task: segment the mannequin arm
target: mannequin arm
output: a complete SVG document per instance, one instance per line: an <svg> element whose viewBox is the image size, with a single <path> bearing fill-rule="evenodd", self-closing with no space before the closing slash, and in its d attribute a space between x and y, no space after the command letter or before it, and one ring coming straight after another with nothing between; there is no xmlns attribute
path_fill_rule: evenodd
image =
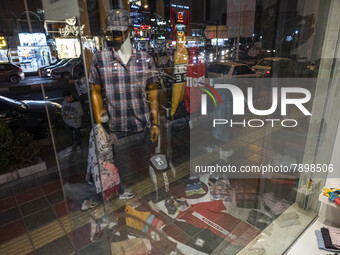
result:
<svg viewBox="0 0 340 255"><path fill-rule="evenodd" d="M148 95L148 99L150 102L151 111L152 119L152 124L154 124L159 125L158 118L158 93L157 84L155 83L153 83L149 85ZM159 134L159 127L157 126L152 125L151 128L151 136L150 138L152 142L153 142L157 141Z"/></svg>
<svg viewBox="0 0 340 255"><path fill-rule="evenodd" d="M91 97L93 108L95 120L97 124L101 124L101 113L103 109L103 103L101 93L101 89L100 85L92 84Z"/></svg>

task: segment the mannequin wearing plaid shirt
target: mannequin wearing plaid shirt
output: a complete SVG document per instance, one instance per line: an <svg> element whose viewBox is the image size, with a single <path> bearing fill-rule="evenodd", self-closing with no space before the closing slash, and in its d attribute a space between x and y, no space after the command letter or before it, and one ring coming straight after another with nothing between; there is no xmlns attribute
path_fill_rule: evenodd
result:
<svg viewBox="0 0 340 255"><path fill-rule="evenodd" d="M120 132L137 133L143 131L145 127L151 124L151 141L154 142L158 139L159 132L158 121L158 93L156 83L157 79L154 61L146 52L140 51L136 51L132 48L130 38L130 29L124 33L128 34L125 39L118 52L113 47L97 53L93 56L90 71L90 81L93 85L91 94L96 122L100 125L100 113L103 108L102 88L105 93L107 106L110 119L109 122L109 127L112 132ZM150 120L150 113L147 98L150 103L152 122Z"/></svg>

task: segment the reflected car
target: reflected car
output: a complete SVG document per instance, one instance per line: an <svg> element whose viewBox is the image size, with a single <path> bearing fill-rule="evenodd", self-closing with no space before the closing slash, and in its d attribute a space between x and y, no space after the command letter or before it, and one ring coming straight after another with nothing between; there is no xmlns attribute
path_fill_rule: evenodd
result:
<svg viewBox="0 0 340 255"><path fill-rule="evenodd" d="M259 77L294 77L295 69L295 65L293 61L288 58L272 57L270 58L265 58L252 67Z"/></svg>
<svg viewBox="0 0 340 255"><path fill-rule="evenodd" d="M24 80L25 76L24 73L21 68L11 63L0 63L0 82L9 82L13 84L17 84L18 83L22 80Z"/></svg>
<svg viewBox="0 0 340 255"><path fill-rule="evenodd" d="M38 74L41 75L41 71L44 69L49 67L52 66L56 65L62 61L62 59L55 59L54 61L49 64L42 66L37 69Z"/></svg>
<svg viewBox="0 0 340 255"><path fill-rule="evenodd" d="M218 47L217 51L218 55L218 57L216 57L216 47L207 47L207 48L200 52L198 57L201 59L205 59L204 60L205 63L220 62L226 61L232 59L230 47Z"/></svg>
<svg viewBox="0 0 340 255"><path fill-rule="evenodd" d="M253 78L257 77L256 72L252 70L249 66L241 63L233 62L226 62L224 63L215 63L208 65L206 72L207 72L207 77L212 78L223 78L221 77L230 78Z"/></svg>
<svg viewBox="0 0 340 255"><path fill-rule="evenodd" d="M11 129L24 128L36 138L49 137L50 134L47 116L45 106L45 101L39 100L22 100L11 99L6 97L0 96L0 120L4 121ZM53 132L55 135L62 126L63 128L63 121L61 115L61 105L55 102L47 101L47 105L50 115L52 126Z"/></svg>
<svg viewBox="0 0 340 255"><path fill-rule="evenodd" d="M50 77L53 79L68 79L66 80L72 79L76 79L84 75L84 71L83 62L80 58L74 58L69 61L65 64L61 66L58 66L52 69L51 68L51 72Z"/></svg>
<svg viewBox="0 0 340 255"><path fill-rule="evenodd" d="M51 65L41 68L39 69L41 70L38 70L40 77L45 78L50 78L51 69L55 68L55 67L63 65L69 61L71 60L69 59L61 59L63 60L56 62L58 63L52 64Z"/></svg>

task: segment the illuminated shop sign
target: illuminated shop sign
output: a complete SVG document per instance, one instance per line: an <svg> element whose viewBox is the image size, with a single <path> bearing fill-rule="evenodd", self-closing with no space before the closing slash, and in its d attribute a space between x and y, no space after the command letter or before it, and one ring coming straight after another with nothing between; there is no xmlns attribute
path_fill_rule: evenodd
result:
<svg viewBox="0 0 340 255"><path fill-rule="evenodd" d="M178 37L184 37L185 36L185 32L181 31L178 31L177 34Z"/></svg>
<svg viewBox="0 0 340 255"><path fill-rule="evenodd" d="M0 48L6 47L7 45L7 43L4 37L2 36L0 36Z"/></svg>
<svg viewBox="0 0 340 255"><path fill-rule="evenodd" d="M20 46L45 46L47 45L46 38L45 34L41 33L19 33L19 36Z"/></svg>
<svg viewBox="0 0 340 255"><path fill-rule="evenodd" d="M184 11L181 12L180 10L177 14L177 22L179 23L183 23L184 21Z"/></svg>
<svg viewBox="0 0 340 255"><path fill-rule="evenodd" d="M152 28L150 27L152 26L148 25L141 24L140 27L141 30L148 30Z"/></svg>
<svg viewBox="0 0 340 255"><path fill-rule="evenodd" d="M166 25L166 21L157 21L157 25Z"/></svg>
<svg viewBox="0 0 340 255"><path fill-rule="evenodd" d="M76 18L74 17L67 19L66 20L67 25L63 28L59 29L60 34L65 37L71 35L78 36L80 32L80 35L82 35L85 27L84 23L82 26L76 26Z"/></svg>
<svg viewBox="0 0 340 255"><path fill-rule="evenodd" d="M189 6L181 5L171 4L172 7L177 8L185 9L189 9Z"/></svg>
<svg viewBox="0 0 340 255"><path fill-rule="evenodd" d="M147 38L135 38L135 40L140 41L148 41L151 39Z"/></svg>
<svg viewBox="0 0 340 255"><path fill-rule="evenodd" d="M179 8L177 7L182 7L185 5L172 4L170 7L170 20L174 28L171 32L171 38L174 40L176 40L177 35L177 31L185 31L187 35L188 33L189 35L189 12L188 8Z"/></svg>

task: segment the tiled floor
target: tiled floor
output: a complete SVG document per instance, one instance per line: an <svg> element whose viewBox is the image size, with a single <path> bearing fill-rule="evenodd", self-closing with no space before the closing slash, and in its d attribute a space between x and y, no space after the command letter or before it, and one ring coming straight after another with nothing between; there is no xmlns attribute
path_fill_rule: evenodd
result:
<svg viewBox="0 0 340 255"><path fill-rule="evenodd" d="M58 174L53 173L24 178L6 185L0 188L0 251L2 245L16 239L22 237L25 233L30 240L27 244L28 250L35 250L36 254L70 254L70 252L75 250L70 241L66 231L60 223L60 219L68 214L68 209L73 206L66 207L63 193ZM43 246L38 248L35 244L35 232L40 231L44 226L48 226L52 222L56 222L62 231L62 236L56 240ZM66 179L77 178L75 176ZM63 249L58 248L59 246Z"/></svg>

